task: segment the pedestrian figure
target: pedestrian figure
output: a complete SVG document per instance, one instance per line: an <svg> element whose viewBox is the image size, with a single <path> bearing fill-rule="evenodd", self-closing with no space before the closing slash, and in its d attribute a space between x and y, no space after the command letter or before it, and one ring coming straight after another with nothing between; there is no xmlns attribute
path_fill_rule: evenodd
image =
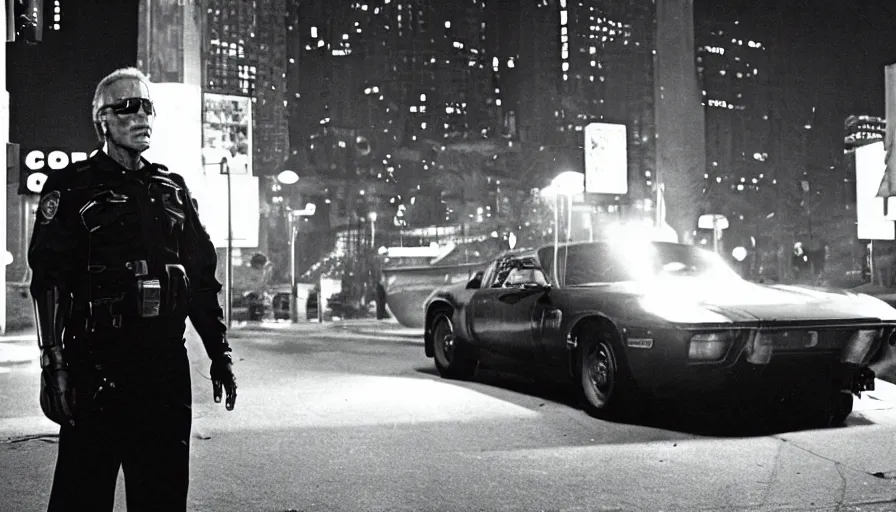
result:
<svg viewBox="0 0 896 512"><path fill-rule="evenodd" d="M224 389L226 410L234 409L236 386L222 310L216 298L222 286L215 278L216 251L198 216L183 177L140 156L149 148L155 111L146 76L134 67L113 72L98 83L92 105L93 121L103 147L94 156L50 175L43 189L28 256L33 275L31 290L37 317L41 367L40 406L47 417L61 426L56 466L48 511L112 511L118 472L124 470L128 511L185 511L187 502L191 399L190 367L184 342L185 320L189 318L202 340L209 359L214 401L219 403Z"/></svg>

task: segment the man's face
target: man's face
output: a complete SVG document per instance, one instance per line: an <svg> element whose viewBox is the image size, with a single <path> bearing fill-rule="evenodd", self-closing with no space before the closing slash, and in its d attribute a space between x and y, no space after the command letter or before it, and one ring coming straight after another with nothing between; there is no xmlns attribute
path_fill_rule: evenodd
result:
<svg viewBox="0 0 896 512"><path fill-rule="evenodd" d="M105 108L100 111L100 121L106 123L110 142L128 149L141 153L150 147L151 134L154 115L146 112L145 108L141 106L134 112L122 111L123 100L140 98L149 99L149 91L146 85L141 80L127 78L118 80L109 85L105 92L102 105L107 106L116 106L120 108Z"/></svg>

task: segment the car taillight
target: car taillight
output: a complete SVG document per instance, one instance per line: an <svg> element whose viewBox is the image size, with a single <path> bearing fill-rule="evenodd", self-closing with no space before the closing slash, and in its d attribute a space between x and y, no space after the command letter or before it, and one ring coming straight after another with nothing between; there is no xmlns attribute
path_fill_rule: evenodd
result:
<svg viewBox="0 0 896 512"><path fill-rule="evenodd" d="M747 342L745 349L747 356L747 362L754 364L769 364L774 350L774 338L769 334L758 332L753 335L751 340Z"/></svg>
<svg viewBox="0 0 896 512"><path fill-rule="evenodd" d="M876 329L863 329L857 331L850 339L841 354L841 362L856 364L861 364L865 363L875 342L880 335L880 331Z"/></svg>
<svg viewBox="0 0 896 512"><path fill-rule="evenodd" d="M726 354L731 342L732 336L730 332L726 331L722 332L712 332L696 334L691 337L689 347L688 356L691 361L716 361L721 359Z"/></svg>

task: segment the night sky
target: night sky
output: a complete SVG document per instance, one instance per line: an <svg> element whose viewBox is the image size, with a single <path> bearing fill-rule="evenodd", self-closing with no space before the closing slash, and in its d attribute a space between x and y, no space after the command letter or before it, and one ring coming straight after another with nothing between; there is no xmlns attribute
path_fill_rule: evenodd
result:
<svg viewBox="0 0 896 512"><path fill-rule="evenodd" d="M884 66L896 62L896 0L695 0L695 16L723 20L738 19L769 46L773 79L787 85L796 111L804 111L810 103L818 108L816 123L825 142L832 136L842 137L842 121L850 114L884 115Z"/></svg>
<svg viewBox="0 0 896 512"><path fill-rule="evenodd" d="M811 144L819 158L818 164L829 162L830 148L842 143L842 121L850 114L884 115L883 66L896 61L896 0L695 0L695 18L726 20L738 19L769 46L774 81L786 86L787 111L780 114L798 125L812 106L817 107L815 140ZM29 146L68 146L73 150L95 144L89 123L89 100L95 83L110 70L134 63L136 56L136 0L105 2L98 0L80 0L78 10L66 12L65 41L54 41L48 30L46 42L35 47L8 45L9 91L13 100L11 124L13 139Z"/></svg>

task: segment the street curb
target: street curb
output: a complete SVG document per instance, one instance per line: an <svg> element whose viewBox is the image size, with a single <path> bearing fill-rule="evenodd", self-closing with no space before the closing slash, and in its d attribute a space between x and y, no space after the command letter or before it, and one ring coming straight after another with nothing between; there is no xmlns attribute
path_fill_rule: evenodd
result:
<svg viewBox="0 0 896 512"><path fill-rule="evenodd" d="M37 347L27 346L29 347L19 346L5 346L0 342L0 365L13 364L21 364L39 361L39 355Z"/></svg>
<svg viewBox="0 0 896 512"><path fill-rule="evenodd" d="M391 332L386 329L368 329L345 327L341 329L360 335L379 336L386 336L410 339L422 339L424 334L422 330L419 332L414 333L400 332Z"/></svg>

